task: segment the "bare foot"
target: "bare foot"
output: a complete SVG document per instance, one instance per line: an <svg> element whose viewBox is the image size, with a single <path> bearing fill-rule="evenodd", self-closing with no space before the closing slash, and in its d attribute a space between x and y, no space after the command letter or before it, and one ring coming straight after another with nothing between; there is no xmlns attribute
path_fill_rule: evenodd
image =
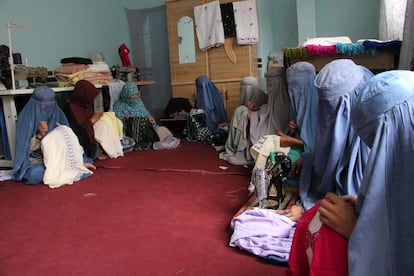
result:
<svg viewBox="0 0 414 276"><path fill-rule="evenodd" d="M84 166L89 169L94 170L96 170L96 166L95 166L91 163L84 163Z"/></svg>
<svg viewBox="0 0 414 276"><path fill-rule="evenodd" d="M104 160L109 158L108 155L107 155L104 153L103 153L98 156L98 160Z"/></svg>

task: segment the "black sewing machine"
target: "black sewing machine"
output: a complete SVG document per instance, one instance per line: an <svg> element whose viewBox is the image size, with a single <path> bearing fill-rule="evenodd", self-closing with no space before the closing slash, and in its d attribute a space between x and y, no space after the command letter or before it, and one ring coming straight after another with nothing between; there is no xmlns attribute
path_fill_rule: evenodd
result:
<svg viewBox="0 0 414 276"><path fill-rule="evenodd" d="M268 174L270 179L268 188L267 193L267 199L274 200L278 202L278 209L280 209L282 205L285 196L284 187L284 182L288 175L291 170L292 164L291 159L282 152L270 152L269 156L268 156L266 164L265 169ZM273 185L276 190L276 196L270 194Z"/></svg>

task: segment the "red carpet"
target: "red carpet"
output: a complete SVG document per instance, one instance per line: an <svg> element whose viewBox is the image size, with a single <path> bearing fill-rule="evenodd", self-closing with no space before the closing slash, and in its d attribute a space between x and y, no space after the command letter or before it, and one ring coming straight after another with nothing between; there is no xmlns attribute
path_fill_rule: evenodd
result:
<svg viewBox="0 0 414 276"><path fill-rule="evenodd" d="M229 223L232 217L246 201L249 170L228 164L218 158L218 154L213 147L191 142L182 142L179 149L164 151L151 151L127 153L125 157L98 162L99 167L90 178L56 189L51 189L43 185L30 186L10 181L0 182L0 275L283 275L287 268L274 265L265 260L228 246L230 235ZM219 166L228 166L227 170L220 169Z"/></svg>

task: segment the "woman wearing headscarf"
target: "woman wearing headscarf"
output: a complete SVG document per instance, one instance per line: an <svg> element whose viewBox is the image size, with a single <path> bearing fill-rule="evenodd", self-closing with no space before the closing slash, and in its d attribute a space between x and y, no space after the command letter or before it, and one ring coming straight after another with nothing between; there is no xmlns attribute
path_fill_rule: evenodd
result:
<svg viewBox="0 0 414 276"><path fill-rule="evenodd" d="M84 164L82 155L83 150L74 137L73 131L67 127L69 124L65 115L56 102L54 91L45 86L41 86L34 89L32 96L20 112L17 120L16 131L16 146L15 159L13 169L13 180L18 181L23 181L29 184L36 184L44 182L46 184L55 185L69 184L91 174L88 168L95 168L91 163ZM72 153L59 156L66 162L61 163L51 169L47 164L51 166L56 163L53 155L44 156L45 152L50 153L52 148L53 153L59 152ZM51 148L54 141L63 135L68 139L65 139ZM73 165L70 168L65 166L68 162Z"/></svg>
<svg viewBox="0 0 414 276"><path fill-rule="evenodd" d="M294 238L289 263L291 275L324 275L323 271L335 275L413 275L414 271L411 254L414 238L412 234L414 227L412 216L412 199L414 195L414 188L411 184L414 177L414 120L412 115L414 111L414 73L410 71L394 70L381 73L372 78L356 98L351 110L351 123L358 135L371 149L357 198L352 200L348 197L339 197L332 193L328 193L325 200L322 200L304 215L299 222Z"/></svg>
<svg viewBox="0 0 414 276"><path fill-rule="evenodd" d="M257 157L263 155L266 159L271 151L275 151L280 147L290 147L288 155L292 162L296 162L303 152L307 152L312 151L314 145L317 109L318 104L317 92L314 83L316 74L314 66L307 62L298 62L289 67L286 71L286 76L288 87L288 94L290 98L291 108L290 120L287 131L278 130L276 134L266 135L260 138L258 142L251 148L257 163Z"/></svg>
<svg viewBox="0 0 414 276"><path fill-rule="evenodd" d="M303 150L307 152L312 151L315 145L315 138L318 100L318 96L314 82L316 75L315 67L311 63L302 61L304 62L298 62L289 67L286 71L286 75L288 86L288 93L290 98L291 108L291 117L287 133L288 135L301 140L304 142L304 146ZM280 131L278 135L284 135Z"/></svg>
<svg viewBox="0 0 414 276"><path fill-rule="evenodd" d="M339 195L357 194L361 181L362 173L368 157L369 149L356 134L350 123L350 110L355 97L373 75L370 71L348 59L337 59L325 65L316 77L314 82L318 92L318 102L317 125L315 136L314 151L302 154L302 167L300 175L300 196L306 210L311 208L316 202L324 197L326 193L333 192Z"/></svg>
<svg viewBox="0 0 414 276"><path fill-rule="evenodd" d="M121 141L123 135L119 133L122 129L122 122L116 120L115 116L112 112L94 111L94 101L100 92L92 83L86 80L80 80L75 84L74 91L71 93L69 102L64 107L64 111L70 123L71 127L77 136L88 157L95 159L115 158L123 155Z"/></svg>
<svg viewBox="0 0 414 276"><path fill-rule="evenodd" d="M267 89L268 99L266 104L261 106L256 112L252 112L250 119L250 127L249 131L252 142L254 144L261 138L266 135L275 135L281 130L283 131L287 129L291 114L291 108L290 101L287 89L286 73L285 68L281 66L269 68L267 76Z"/></svg>
<svg viewBox="0 0 414 276"><path fill-rule="evenodd" d="M251 146L257 144L261 143L266 140L266 136L271 136L271 144L276 144L278 148L280 144L280 137L276 135L282 130L286 129L288 125L290 116L290 103L287 91L287 87L285 69L284 67L279 66L270 68L268 72L267 83L267 102L259 106L257 105L249 105L247 109L241 109L249 120L244 123L246 124L248 129L248 143L247 153L239 151L235 154L227 158L230 163L236 165L250 165L256 162L257 164L257 159L252 157L252 153ZM259 149L253 150L253 155L257 154L256 150L263 152ZM245 126L240 124L240 128Z"/></svg>
<svg viewBox="0 0 414 276"><path fill-rule="evenodd" d="M236 165L242 165L251 163L253 159L252 158L249 151L252 144L249 135L249 119L253 111L257 111L261 105L267 104L267 95L260 87L256 78L251 76L247 76L240 81L240 105L235 109L228 130L228 135L225 143L224 150L219 157L226 160L230 163Z"/></svg>
<svg viewBox="0 0 414 276"><path fill-rule="evenodd" d="M125 135L134 139L135 143L135 150L156 149L169 149L176 148L180 143L179 139L175 138L171 132L166 127L158 125L155 119L148 110L142 100L140 91L135 83L131 82L127 82L123 86L118 99L113 105L113 109L117 118L124 122L124 129Z"/></svg>
<svg viewBox="0 0 414 276"><path fill-rule="evenodd" d="M196 79L196 91L195 108L204 110L205 114L205 122L207 126L213 133L217 132L220 125L224 123L228 122L227 114L225 109L224 104L223 98L220 92L213 82L206 76L201 76Z"/></svg>

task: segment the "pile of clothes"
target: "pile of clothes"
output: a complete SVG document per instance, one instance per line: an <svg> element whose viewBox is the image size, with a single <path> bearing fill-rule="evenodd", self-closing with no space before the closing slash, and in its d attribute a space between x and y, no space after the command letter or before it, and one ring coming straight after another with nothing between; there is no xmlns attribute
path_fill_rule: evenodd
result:
<svg viewBox="0 0 414 276"><path fill-rule="evenodd" d="M60 61L62 65L54 70L54 75L58 81L59 87L72 86L76 84L80 80L87 80L94 84L101 85L106 85L114 79L107 63L103 60L97 61L86 58L72 57L70 58L65 58Z"/></svg>

